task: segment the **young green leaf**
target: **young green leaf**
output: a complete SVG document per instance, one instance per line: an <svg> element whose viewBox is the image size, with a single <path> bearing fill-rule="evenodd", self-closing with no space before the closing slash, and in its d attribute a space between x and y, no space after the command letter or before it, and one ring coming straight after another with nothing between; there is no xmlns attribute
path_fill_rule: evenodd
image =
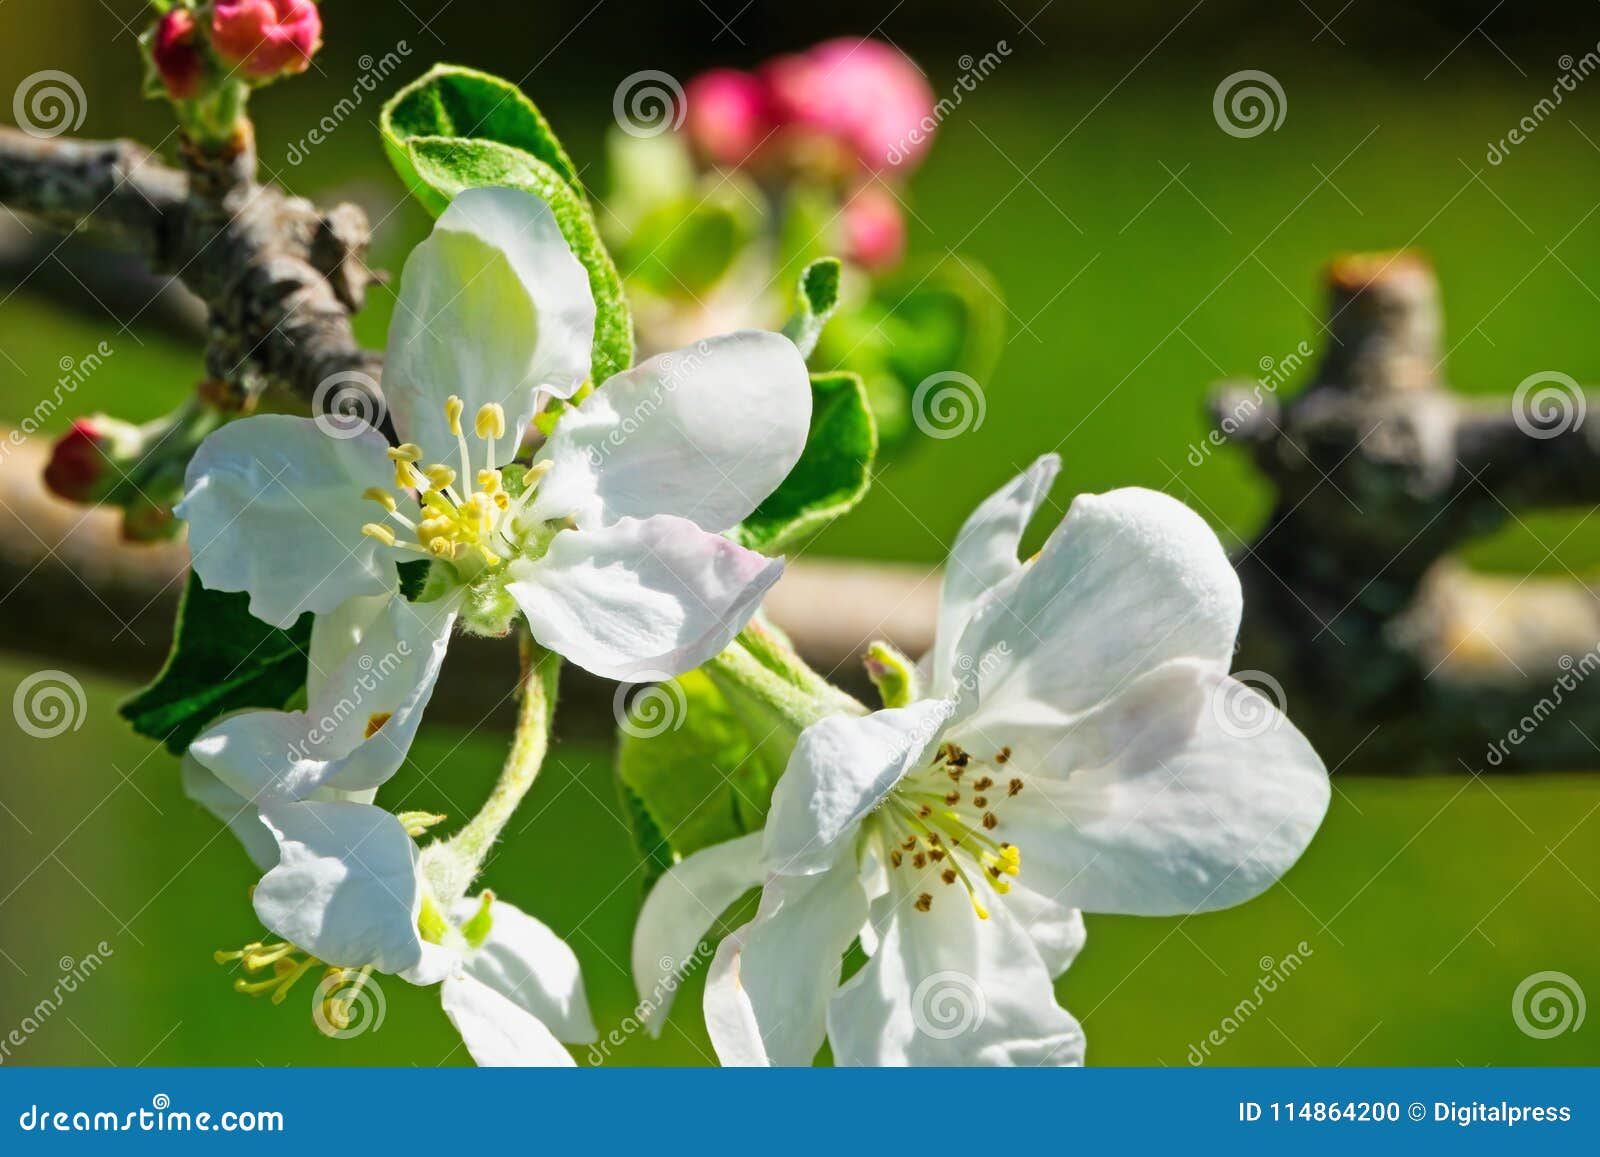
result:
<svg viewBox="0 0 1600 1157"><path fill-rule="evenodd" d="M485 73L455 65L438 64L385 103L380 115L380 129L391 156L403 179L407 177L405 142L418 137L454 138L495 142L521 150L548 166L577 193L583 194L576 168L535 104L512 83Z"/></svg>
<svg viewBox="0 0 1600 1157"><path fill-rule="evenodd" d="M850 511L867 491L878 442L875 422L861 377L847 371L811 375L813 406L809 435L801 457L784 481L731 534L735 541L766 554L778 554L792 548L836 518Z"/></svg>
<svg viewBox="0 0 1600 1157"><path fill-rule="evenodd" d="M863 306L838 313L820 338L813 365L843 365L863 375L884 449L898 444L911 430L910 400L918 385L934 374L956 371L988 386L1005 343L1005 309L992 278L979 265L965 258L933 267L911 266L875 286L871 298Z"/></svg>
<svg viewBox="0 0 1600 1157"><path fill-rule="evenodd" d="M247 594L207 590L191 572L180 602L171 653L155 681L120 705L119 712L139 734L162 741L172 753L180 754L208 723L225 713L247 708L283 709L305 686L312 616L306 613L288 631L271 626L249 614Z"/></svg>
<svg viewBox="0 0 1600 1157"><path fill-rule="evenodd" d="M616 766L621 788L633 814L634 837L651 882L675 858L761 828L764 822L773 788L787 760L794 735L751 721L755 705L738 703L701 671L694 671L639 692L620 734Z"/></svg>
<svg viewBox="0 0 1600 1157"><path fill-rule="evenodd" d="M439 137L413 137L401 146L407 161L400 174L410 174L425 202L439 212L462 189L487 186L504 186L532 192L550 205L565 239L587 271L597 310L591 378L598 383L631 365L633 349L632 321L617 271L598 234L588 203L549 165L520 149L490 141Z"/></svg>
<svg viewBox="0 0 1600 1157"><path fill-rule="evenodd" d="M795 312L782 330L794 343L804 357L809 358L816 347L824 326L838 304L842 267L838 258L827 257L811 262L802 272L798 282Z"/></svg>

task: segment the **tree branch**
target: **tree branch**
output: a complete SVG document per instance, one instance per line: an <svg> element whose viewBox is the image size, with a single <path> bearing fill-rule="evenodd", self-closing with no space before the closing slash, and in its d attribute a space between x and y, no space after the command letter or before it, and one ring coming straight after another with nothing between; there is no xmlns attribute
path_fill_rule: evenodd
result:
<svg viewBox="0 0 1600 1157"><path fill-rule="evenodd" d="M1213 399L1212 416L1274 486L1277 501L1265 529L1236 561L1245 591L1246 614L1239 666L1267 671L1284 685L1291 716L1334 764L1357 744L1348 765L1383 770L1593 766L1599 756L1584 732L1600 737L1600 683L1559 692L1561 720L1524 725L1569 668L1600 648L1600 600L1589 585L1578 581L1475 576L1450 557L1464 542L1499 528L1523 511L1600 503L1600 426L1581 420L1590 400L1567 381L1547 380L1553 391L1541 402L1536 391L1510 400L1464 400L1439 381L1441 316L1434 273L1420 258L1402 254L1345 258L1329 268L1332 343L1307 389L1285 404L1261 386L1224 388Z"/></svg>
<svg viewBox="0 0 1600 1157"><path fill-rule="evenodd" d="M67 138L37 139L12 129L0 129L0 202L63 228L98 227L140 248L156 271L179 279L208 307L207 376L236 387L244 398L271 384L320 403L319 387L334 374L355 375L342 381L337 395L370 394L377 414L382 358L357 343L349 321L373 276L362 262L371 232L361 209L345 203L325 213L306 200L256 181L253 143L246 134L222 152L183 148L184 171L173 169L130 142L84 142Z"/></svg>

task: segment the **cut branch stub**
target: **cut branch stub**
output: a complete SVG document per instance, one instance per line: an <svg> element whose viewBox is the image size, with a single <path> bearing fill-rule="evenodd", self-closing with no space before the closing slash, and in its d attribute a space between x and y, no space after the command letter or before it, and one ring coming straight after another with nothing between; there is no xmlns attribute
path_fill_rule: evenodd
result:
<svg viewBox="0 0 1600 1157"><path fill-rule="evenodd" d="M1336 761L1376 725L1351 764L1397 769L1438 761L1453 767L1595 765L1600 754L1564 723L1511 744L1504 739L1571 663L1600 647L1600 602L1585 583L1477 577L1449 559L1462 542L1500 527L1522 510L1600 503L1600 431L1583 421L1589 400L1570 378L1552 371L1531 376L1508 399L1465 400L1444 386L1440 372L1442 319L1434 272L1418 254L1343 257L1330 265L1329 346L1308 387L1287 402L1275 397L1276 384L1219 389L1210 408L1225 438L1248 451L1277 494L1266 528L1237 560L1247 606L1240 666L1268 670L1286 686L1292 714ZM1600 737L1600 687L1569 698L1574 723Z"/></svg>

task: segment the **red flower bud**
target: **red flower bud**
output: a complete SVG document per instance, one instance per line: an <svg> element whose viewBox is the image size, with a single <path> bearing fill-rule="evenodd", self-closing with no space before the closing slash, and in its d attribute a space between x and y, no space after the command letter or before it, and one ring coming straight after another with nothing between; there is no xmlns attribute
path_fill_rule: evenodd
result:
<svg viewBox="0 0 1600 1157"><path fill-rule="evenodd" d="M101 483L109 469L107 445L109 441L107 434L100 430L93 418L80 418L74 420L69 430L55 443L44 473L44 481L49 490L65 500L88 504L97 498Z"/></svg>
<svg viewBox="0 0 1600 1157"><path fill-rule="evenodd" d="M260 80L304 71L320 45L321 22L317 5L310 0L215 0L211 23L212 43L220 59L227 65L239 67L246 76Z"/></svg>
<svg viewBox="0 0 1600 1157"><path fill-rule="evenodd" d="M186 99L195 95L201 79L203 64L198 47L197 28L193 12L189 9L175 8L162 15L157 25L151 47L152 60L167 91L173 99Z"/></svg>

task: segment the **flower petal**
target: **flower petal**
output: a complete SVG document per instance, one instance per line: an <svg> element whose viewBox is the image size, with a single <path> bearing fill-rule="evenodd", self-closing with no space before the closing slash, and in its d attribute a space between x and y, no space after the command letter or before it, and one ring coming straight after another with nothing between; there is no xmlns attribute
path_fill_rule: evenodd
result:
<svg viewBox="0 0 1600 1157"><path fill-rule="evenodd" d="M476 1064L483 1067L573 1067L572 1057L543 1022L485 983L465 973L458 973L444 979L441 989L442 1006Z"/></svg>
<svg viewBox="0 0 1600 1157"><path fill-rule="evenodd" d="M927 911L916 911L904 886L875 902L872 916L882 940L869 962L838 991L828 1007L827 1026L836 1064L884 1066L1081 1065L1085 1041L1077 1021L1057 1004L1049 971L1029 936L1003 904L993 904L989 920L980 920L966 897L946 888Z"/></svg>
<svg viewBox="0 0 1600 1157"><path fill-rule="evenodd" d="M774 793L765 828L764 858L769 873L808 875L828 870L839 857L842 843L854 838L857 825L938 740L955 707L950 701L929 699L863 716L829 716L802 731Z"/></svg>
<svg viewBox="0 0 1600 1157"><path fill-rule="evenodd" d="M1051 977L1058 977L1067 970L1086 942L1086 930L1081 911L1064 906L1052 898L1028 887L1025 882L1016 881L1002 902L1017 924L1031 939Z"/></svg>
<svg viewBox="0 0 1600 1157"><path fill-rule="evenodd" d="M506 587L525 612L537 642L598 676L613 679L660 678L692 669L722 650L746 623L782 570L782 559L770 560L677 517L658 516L643 520L625 519L603 529L559 531L542 559L513 563L514 580Z"/></svg>
<svg viewBox="0 0 1600 1157"><path fill-rule="evenodd" d="M1059 474L1060 458L1053 453L1039 457L1031 466L981 503L959 531L951 550L940 593L937 628L929 672L932 694L947 698L955 685L953 667L958 643L975 610L989 590L1015 574L1023 566L1018 555L1022 535Z"/></svg>
<svg viewBox="0 0 1600 1157"><path fill-rule="evenodd" d="M467 975L484 983L545 1024L558 1039L570 1042L593 1042L596 1031L589 1010L578 959L570 947L546 925L507 902L495 900L490 905L491 930L481 946L465 954L463 968ZM458 925L471 918L479 908L478 899L463 900L452 915Z"/></svg>
<svg viewBox="0 0 1600 1157"><path fill-rule="evenodd" d="M668 870L649 891L635 926L632 945L632 966L645 1026L652 1036L660 1036L683 974L697 961L699 944L725 910L747 891L762 884L761 858L762 832L755 832L696 851Z"/></svg>
<svg viewBox="0 0 1600 1157"><path fill-rule="evenodd" d="M986 599L957 646L956 665L977 672L979 714L1016 709L1032 701L1058 712L1084 711L1119 691L1128 681L1170 659L1195 658L1226 670L1238 629L1242 604L1239 582L1217 538L1201 518L1177 500L1154 491L1127 488L1102 495L1079 495L1038 557Z"/></svg>
<svg viewBox="0 0 1600 1157"><path fill-rule="evenodd" d="M371 965L382 972L397 973L417 965L423 955L417 925L421 902L416 870L418 850L397 817L373 805L345 802L272 802L262 807L262 821L278 842L278 864L265 874L253 895L254 908L262 923L276 934L329 964L356 967Z"/></svg>
<svg viewBox="0 0 1600 1157"><path fill-rule="evenodd" d="M386 781L404 761L438 677L456 615L454 602L410 603L396 595L331 671L319 673L320 688L305 711L246 711L225 718L198 737L189 749L196 759L241 795L254 799L272 796L305 799L320 789L360 790L374 788Z"/></svg>
<svg viewBox="0 0 1600 1157"><path fill-rule="evenodd" d="M608 380L576 409L563 414L540 458L554 463L532 507L539 518L573 517L580 527L600 526L622 518L669 514L688 518L708 530L723 531L740 522L782 482L799 458L809 432L811 395L805 363L791 341L775 333L741 331L653 358Z"/></svg>
<svg viewBox="0 0 1600 1157"><path fill-rule="evenodd" d="M387 347L383 384L396 430L404 440L419 444L431 459L454 463L457 443L443 410L449 394L463 398L468 426L481 405L493 402L505 407L509 434L495 445L495 465L511 460L524 429L535 413L539 390L564 399L588 378L596 309L584 268L570 250L548 205L533 194L507 188L476 188L462 191L436 221L432 234L413 250L405 265Z"/></svg>
<svg viewBox="0 0 1600 1157"><path fill-rule="evenodd" d="M1002 812L998 833L1021 851L1022 880L1063 905L1088 911L1151 915L1184 914L1233 906L1257 895L1285 873L1304 851L1326 812L1331 788L1323 764L1306 740L1266 697L1204 663L1179 660L1140 678L1110 702L1059 729L1041 728L1010 732L1014 767L1028 785Z"/></svg>
<svg viewBox="0 0 1600 1157"><path fill-rule="evenodd" d="M827 1003L838 985L842 956L867 921L867 905L854 855L842 855L827 872L807 877L776 877L767 883L756 919L723 942L706 985L704 1010L712 1042L723 1065L762 1063L787 1066L810 1066L824 1038Z"/></svg>
<svg viewBox="0 0 1600 1157"><path fill-rule="evenodd" d="M262 823L256 806L229 787L187 752L180 762L180 778L185 795L200 804L234 833L255 865L264 871L275 865L278 858L277 843Z"/></svg>
<svg viewBox="0 0 1600 1157"><path fill-rule="evenodd" d="M261 414L232 422L208 436L190 461L177 514L187 520L193 569L207 589L248 592L250 613L268 623L287 628L306 610L324 614L356 596L382 594L398 587L394 557L360 531L377 510L362 494L371 486L390 488L394 478L383 438L368 427L349 439L324 433L314 419Z"/></svg>

